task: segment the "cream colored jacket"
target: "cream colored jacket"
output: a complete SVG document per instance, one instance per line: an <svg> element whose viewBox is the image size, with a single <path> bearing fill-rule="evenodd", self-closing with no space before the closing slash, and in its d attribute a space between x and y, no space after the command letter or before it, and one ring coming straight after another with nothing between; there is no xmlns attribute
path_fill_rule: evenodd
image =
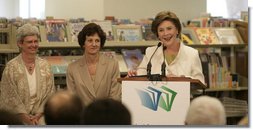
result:
<svg viewBox="0 0 253 130"><path fill-rule="evenodd" d="M36 78L37 82L36 83L37 95L36 100L37 100L31 110L30 107L30 93L28 83L29 81L27 77L25 69L26 69L22 59L21 54L16 57L7 63L2 76L0 91L0 108L7 109L8 109L16 113L20 113L33 114L42 113L43 111L44 105L47 100L48 97L55 92L54 80L53 73L52 75L50 64L45 60L38 57L37 56L35 62L36 70L35 68Z"/></svg>
<svg viewBox="0 0 253 130"><path fill-rule="evenodd" d="M199 79L202 83L206 83L204 81L204 76L202 72L202 67L198 51L195 49L187 46L182 43L180 43L180 48L178 54L171 64L168 64L165 60L166 64L166 75L171 74L171 73L177 76L181 76L183 75L187 77L190 77L194 79ZM152 66L151 70L151 74L161 74L161 66L164 60L163 54L163 50L162 46L160 46L155 53L152 59L151 60ZM139 66L137 71L137 75L146 75L147 73L147 65L149 61L151 56L157 47L158 46L154 46L152 47L148 47L146 50L145 56L144 56L143 60Z"/></svg>

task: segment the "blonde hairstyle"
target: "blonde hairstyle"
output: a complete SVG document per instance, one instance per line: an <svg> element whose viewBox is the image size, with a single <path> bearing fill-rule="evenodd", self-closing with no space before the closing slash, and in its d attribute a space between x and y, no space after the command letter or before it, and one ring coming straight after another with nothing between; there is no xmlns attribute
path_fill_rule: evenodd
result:
<svg viewBox="0 0 253 130"><path fill-rule="evenodd" d="M31 36L36 35L39 39L40 34L39 36L39 31L37 27L32 25L28 23L29 24L24 24L24 25L18 28L16 38L17 38L17 42L23 42L24 38L27 36Z"/></svg>
<svg viewBox="0 0 253 130"><path fill-rule="evenodd" d="M185 122L187 126L188 125L226 125L226 116L224 107L222 103L218 99L214 97L205 96L201 96L192 100L190 107L189 107Z"/></svg>

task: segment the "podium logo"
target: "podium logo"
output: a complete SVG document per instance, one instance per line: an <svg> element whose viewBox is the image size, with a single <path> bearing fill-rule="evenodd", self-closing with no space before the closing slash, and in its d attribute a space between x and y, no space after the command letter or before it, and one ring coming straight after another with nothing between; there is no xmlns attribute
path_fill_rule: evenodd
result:
<svg viewBox="0 0 253 130"><path fill-rule="evenodd" d="M167 111L171 111L172 106L175 98L177 94L178 93L170 89L165 86L161 86L159 89L148 86L147 89L143 90L137 90L137 91L142 103L142 105L154 111L157 111L158 107L158 106L163 109Z"/></svg>

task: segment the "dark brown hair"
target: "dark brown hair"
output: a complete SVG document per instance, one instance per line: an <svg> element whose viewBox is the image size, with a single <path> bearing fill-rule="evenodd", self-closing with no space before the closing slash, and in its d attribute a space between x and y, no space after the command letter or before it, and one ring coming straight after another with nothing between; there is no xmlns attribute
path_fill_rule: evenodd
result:
<svg viewBox="0 0 253 130"><path fill-rule="evenodd" d="M152 21L152 26L151 28L153 33L158 37L158 30L157 32L158 27L162 22L168 20L166 21L171 21L175 26L178 30L178 37L181 38L181 31L182 29L181 24L179 19L176 15L175 13L168 11L161 11L163 12L159 12L156 16L153 22Z"/></svg>
<svg viewBox="0 0 253 130"><path fill-rule="evenodd" d="M106 35L100 26L94 23L90 23L85 26L83 28L81 32L79 32L78 37L78 42L81 48L83 48L84 43L85 45L86 36L91 36L97 33L99 35L101 44L101 48L103 48L104 45L106 40Z"/></svg>

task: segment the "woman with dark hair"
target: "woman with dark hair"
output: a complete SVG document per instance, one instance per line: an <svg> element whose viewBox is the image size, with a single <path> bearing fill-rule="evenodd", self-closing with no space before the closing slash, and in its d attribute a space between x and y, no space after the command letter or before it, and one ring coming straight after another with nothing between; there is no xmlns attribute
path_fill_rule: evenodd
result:
<svg viewBox="0 0 253 130"><path fill-rule="evenodd" d="M81 31L78 36L78 41L80 46L84 51L82 58L70 64L69 65L67 71L67 85L68 89L80 96L86 106L87 105L92 102L96 99L101 98L111 98L117 100L121 100L121 84L117 80L120 76L119 67L118 63L115 59L107 57L100 53L100 49L104 46L106 39L106 35L99 25L92 23L88 23Z"/></svg>
<svg viewBox="0 0 253 130"><path fill-rule="evenodd" d="M190 77L195 79L199 79L204 84L204 76L202 72L202 68L201 63L199 56L198 50L188 46L184 45L181 41L181 33L182 27L179 18L173 12L167 11L163 11L158 13L152 23L152 31L158 38L161 44L161 46L148 47L145 52L146 52L142 62L136 70L131 70L128 72L128 76L141 75L147 75L147 65L151 60L152 66L151 70L151 74L161 74L161 67L164 61L167 66L165 72L167 77L172 77L183 76ZM150 57L154 54L152 58Z"/></svg>

